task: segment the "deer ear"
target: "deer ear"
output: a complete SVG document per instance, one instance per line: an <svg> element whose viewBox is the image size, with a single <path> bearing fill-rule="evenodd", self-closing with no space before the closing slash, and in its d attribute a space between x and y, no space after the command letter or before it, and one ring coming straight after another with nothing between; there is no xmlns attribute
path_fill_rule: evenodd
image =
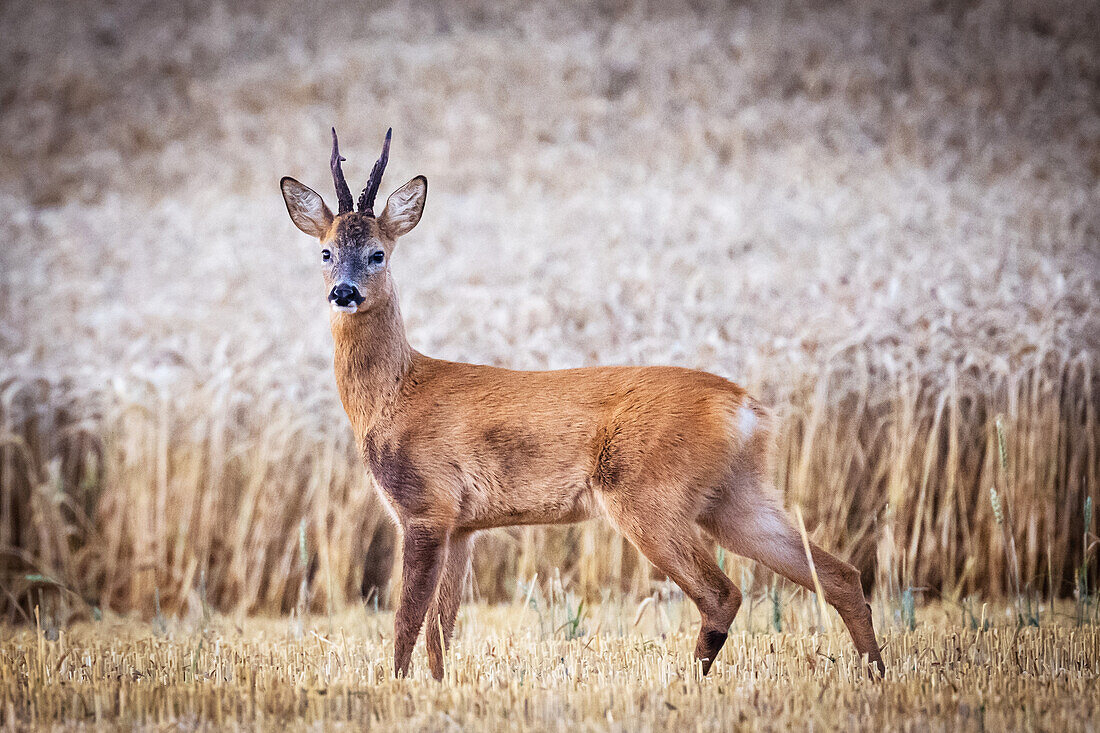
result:
<svg viewBox="0 0 1100 733"><path fill-rule="evenodd" d="M334 218L331 212L318 193L291 177L283 177L279 183L289 215L296 226L305 233L318 238L322 238L328 230Z"/></svg>
<svg viewBox="0 0 1100 733"><path fill-rule="evenodd" d="M392 238L396 238L405 234L413 229L419 221L422 215L427 193L427 181L425 176L417 176L391 194L381 215L378 219L380 227Z"/></svg>

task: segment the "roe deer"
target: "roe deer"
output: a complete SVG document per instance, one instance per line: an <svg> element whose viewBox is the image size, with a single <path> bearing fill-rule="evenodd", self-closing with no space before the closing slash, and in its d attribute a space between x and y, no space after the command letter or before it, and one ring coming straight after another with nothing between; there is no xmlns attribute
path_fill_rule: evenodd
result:
<svg viewBox="0 0 1100 733"><path fill-rule="evenodd" d="M426 199L427 179L418 175L391 194L379 215L372 209L389 153L391 130L355 209L342 169L335 129L330 162L339 204L335 216L316 192L288 176L280 184L289 215L297 227L320 241L322 266L328 294L338 390L363 456L403 537L402 589L395 621L395 675L407 676L415 642L428 613L427 649L432 676L442 678L444 652L452 635L474 534L483 529L506 526L579 522L601 513L694 602L703 617L695 654L707 674L722 646L743 598L739 589L715 563L714 543L759 562L812 591L815 583L802 538L785 513L768 474L771 425L767 411L740 386L709 373L674 367L596 367L556 371L526 372L432 359L414 350L407 341L389 263L398 239L419 223ZM861 656L885 670L857 569L812 544L812 559L826 599L840 613Z"/></svg>

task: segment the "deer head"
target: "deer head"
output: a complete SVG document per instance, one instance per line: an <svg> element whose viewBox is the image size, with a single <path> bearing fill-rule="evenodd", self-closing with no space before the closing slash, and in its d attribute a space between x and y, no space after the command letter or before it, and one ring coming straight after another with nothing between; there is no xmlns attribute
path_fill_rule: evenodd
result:
<svg viewBox="0 0 1100 733"><path fill-rule="evenodd" d="M398 238L413 229L421 218L427 191L427 179L423 176L416 176L391 194L381 214L376 216L373 207L388 158L392 129L387 132L381 155L372 169L355 211L351 193L343 174L336 130L332 129L333 144L330 164L337 194L338 212L334 215L317 192L291 177L281 178L280 187L291 219L301 231L318 239L321 247L322 272L325 280L329 303L334 311L349 314L367 312L391 296L393 288L389 273L389 260Z"/></svg>

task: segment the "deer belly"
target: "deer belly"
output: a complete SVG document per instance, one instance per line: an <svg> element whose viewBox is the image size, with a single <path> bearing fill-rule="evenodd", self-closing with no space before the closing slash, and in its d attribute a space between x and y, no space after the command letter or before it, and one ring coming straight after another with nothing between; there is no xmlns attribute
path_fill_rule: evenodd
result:
<svg viewBox="0 0 1100 733"><path fill-rule="evenodd" d="M461 505L459 523L472 529L541 524L563 524L583 521L595 515L597 506L591 487L587 481L570 480L563 476L549 482L517 480L502 482L476 477L465 488Z"/></svg>

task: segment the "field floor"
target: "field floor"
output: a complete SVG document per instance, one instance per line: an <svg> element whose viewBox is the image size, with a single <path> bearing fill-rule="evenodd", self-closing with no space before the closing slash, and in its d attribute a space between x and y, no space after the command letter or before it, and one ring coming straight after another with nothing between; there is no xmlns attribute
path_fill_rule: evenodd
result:
<svg viewBox="0 0 1100 733"><path fill-rule="evenodd" d="M464 607L444 683L430 679L422 649L417 650L411 679L392 679L392 614L364 610L306 619L248 619L239 623L225 617L145 622L109 618L60 630L6 627L0 631L0 720L8 729L78 724L192 729L214 727L410 730L728 730L732 729L1001 730L1093 730L1100 701L1100 626L1075 624L1073 607L1040 610L1039 626L1018 628L1006 607L937 605L917 610L914 625L874 604L889 671L881 682L864 677L838 620L830 611L832 630L819 631L811 603L782 601L777 615L784 632L774 631L776 608L768 596L746 604L710 677L700 679L690 660L697 619L694 609L680 600L606 605L592 609L536 603Z"/></svg>
<svg viewBox="0 0 1100 733"><path fill-rule="evenodd" d="M868 580L995 598L1009 592L1008 537L1018 546L1021 585L1070 593L1085 554L1086 501L1100 507L1100 16L1100 3L1075 0L839 0L545 3L490 0L163 2L4 0L0 8L0 374L0 549L0 618L11 622L45 576L100 606L151 616L155 592L167 613L188 600L203 570L211 606L273 616L291 612L312 572L311 610L343 607L390 580L398 538L373 489L338 395L320 248L292 225L277 183L290 174L334 204L329 152L336 127L349 183L358 193L391 126L394 142L379 201L417 174L431 181L424 217L388 260L410 346L430 357L526 370L618 365L669 365L701 369L736 381L774 411L775 482L789 508L800 507L811 537L858 567ZM649 568L606 523L484 534L473 567L485 601L508 602L518 580L559 570L587 588L640 586ZM1007 509L998 520L989 488L995 485ZM1092 563L1088 583L1100 586L1100 564Z"/></svg>

